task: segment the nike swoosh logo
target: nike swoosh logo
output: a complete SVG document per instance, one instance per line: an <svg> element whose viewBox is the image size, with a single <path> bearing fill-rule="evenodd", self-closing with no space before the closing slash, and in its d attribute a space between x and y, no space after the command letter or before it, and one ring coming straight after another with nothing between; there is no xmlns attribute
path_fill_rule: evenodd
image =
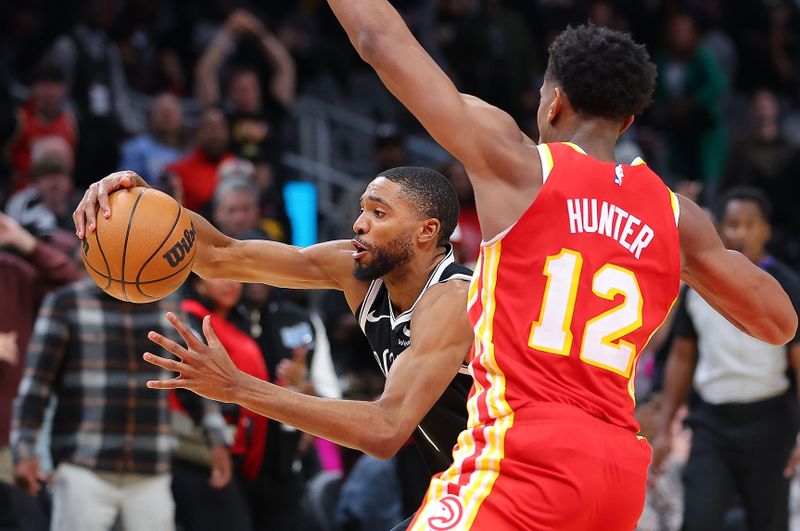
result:
<svg viewBox="0 0 800 531"><path fill-rule="evenodd" d="M389 315L385 315L375 316L374 311L375 313L374 309L373 311L370 311L366 317L367 322L377 322L385 318L389 318Z"/></svg>
<svg viewBox="0 0 800 531"><path fill-rule="evenodd" d="M402 330L402 331L405 336L410 338L411 337L411 333L409 327L406 325Z"/></svg>

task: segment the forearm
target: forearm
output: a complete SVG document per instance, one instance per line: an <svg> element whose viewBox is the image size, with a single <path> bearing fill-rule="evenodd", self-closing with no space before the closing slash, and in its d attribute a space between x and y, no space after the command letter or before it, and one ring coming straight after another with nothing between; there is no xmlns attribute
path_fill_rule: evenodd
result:
<svg viewBox="0 0 800 531"><path fill-rule="evenodd" d="M794 337L797 327L797 316L789 297L777 281L768 273L752 264L745 256L735 251L726 251L727 255L726 271L725 275L714 275L716 283L700 282L690 282L691 286L715 309L741 330L758 339L773 344L785 344ZM716 286L713 290L707 289L706 285ZM733 292L737 296L729 296Z"/></svg>
<svg viewBox="0 0 800 531"><path fill-rule="evenodd" d="M323 438L340 445L356 449L382 459L390 457L411 434L411 430L399 428L401 422L375 402L367 402L327 399L298 393L242 373L241 378L233 392L232 401L257 413L315 436Z"/></svg>
<svg viewBox="0 0 800 531"><path fill-rule="evenodd" d="M270 91L273 98L285 106L290 105L294 99L296 91L296 69L294 61L286 47L271 33L267 33L262 37L261 42L265 55L273 70L272 80L270 86Z"/></svg>
<svg viewBox="0 0 800 531"><path fill-rule="evenodd" d="M233 43L233 37L223 28L213 40L199 61L195 70L196 97L202 106L211 106L219 103L220 95L219 82L217 78L221 66L228 54Z"/></svg>
<svg viewBox="0 0 800 531"><path fill-rule="evenodd" d="M690 389L694 369L694 365L690 360L673 355L671 355L667 362L664 379L664 396L658 420L658 424L657 428L659 433L669 433L672 422L678 409L685 401Z"/></svg>
<svg viewBox="0 0 800 531"><path fill-rule="evenodd" d="M347 34L354 47L363 59L374 66L380 61L384 51L381 42L390 42L399 43L405 41L416 42L401 16L393 6L386 0L372 0L368 2L361 0L328 0L329 5Z"/></svg>

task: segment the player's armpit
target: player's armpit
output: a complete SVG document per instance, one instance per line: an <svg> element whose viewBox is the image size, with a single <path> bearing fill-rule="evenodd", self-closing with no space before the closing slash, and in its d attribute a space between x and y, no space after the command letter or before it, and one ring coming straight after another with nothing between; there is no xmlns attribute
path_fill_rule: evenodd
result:
<svg viewBox="0 0 800 531"><path fill-rule="evenodd" d="M708 216L693 202L679 195L681 215L679 225L681 246L682 278L715 309L736 326L753 337L772 344L785 344L794 337L797 327L797 315L787 294L773 277L758 267L740 253L725 248Z"/></svg>
<svg viewBox="0 0 800 531"><path fill-rule="evenodd" d="M197 257L192 270L203 278L223 278L245 282L263 283L278 287L300 289L335 289L351 291L356 283L352 276L352 244L345 240L322 243L305 248L296 247L278 242L262 240L236 240L225 236L200 215L191 213L198 240Z"/></svg>
<svg viewBox="0 0 800 531"><path fill-rule="evenodd" d="M468 357L473 340L473 332L468 320L466 309L468 282L454 280L431 287L416 306L411 323L412 345L401 354L393 364L389 372L383 394L375 404L384 412L385 425L380 426L383 435L378 441L374 441L370 453L379 457L390 457L401 447L457 374L462 364Z"/></svg>

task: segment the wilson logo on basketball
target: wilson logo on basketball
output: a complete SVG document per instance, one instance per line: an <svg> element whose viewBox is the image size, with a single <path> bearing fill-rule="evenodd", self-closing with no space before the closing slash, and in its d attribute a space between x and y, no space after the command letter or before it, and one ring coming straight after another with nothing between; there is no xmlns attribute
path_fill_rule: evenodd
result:
<svg viewBox="0 0 800 531"><path fill-rule="evenodd" d="M194 226L192 225L190 230L184 230L183 236L179 241L174 244L172 248L161 256L166 260L170 267L177 267L185 258L188 255L194 244L196 237Z"/></svg>
<svg viewBox="0 0 800 531"><path fill-rule="evenodd" d="M453 495L447 495L439 500L435 509L439 514L429 517L427 523L430 528L436 531L445 531L454 529L461 521L463 514L463 507L460 499Z"/></svg>

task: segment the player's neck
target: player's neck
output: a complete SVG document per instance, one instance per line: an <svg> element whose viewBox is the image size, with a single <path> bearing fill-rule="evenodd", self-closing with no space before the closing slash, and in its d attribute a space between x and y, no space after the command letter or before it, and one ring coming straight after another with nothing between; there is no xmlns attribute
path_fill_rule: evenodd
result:
<svg viewBox="0 0 800 531"><path fill-rule="evenodd" d="M615 146L618 139L618 132L604 120L586 120L577 123L571 131L567 131L563 136L573 143L579 146L589 155L599 160L611 162L615 162Z"/></svg>
<svg viewBox="0 0 800 531"><path fill-rule="evenodd" d="M411 261L388 274L383 277L395 315L406 311L411 308L424 288L433 271L443 258L445 253L441 248L437 248L434 253L418 253Z"/></svg>

